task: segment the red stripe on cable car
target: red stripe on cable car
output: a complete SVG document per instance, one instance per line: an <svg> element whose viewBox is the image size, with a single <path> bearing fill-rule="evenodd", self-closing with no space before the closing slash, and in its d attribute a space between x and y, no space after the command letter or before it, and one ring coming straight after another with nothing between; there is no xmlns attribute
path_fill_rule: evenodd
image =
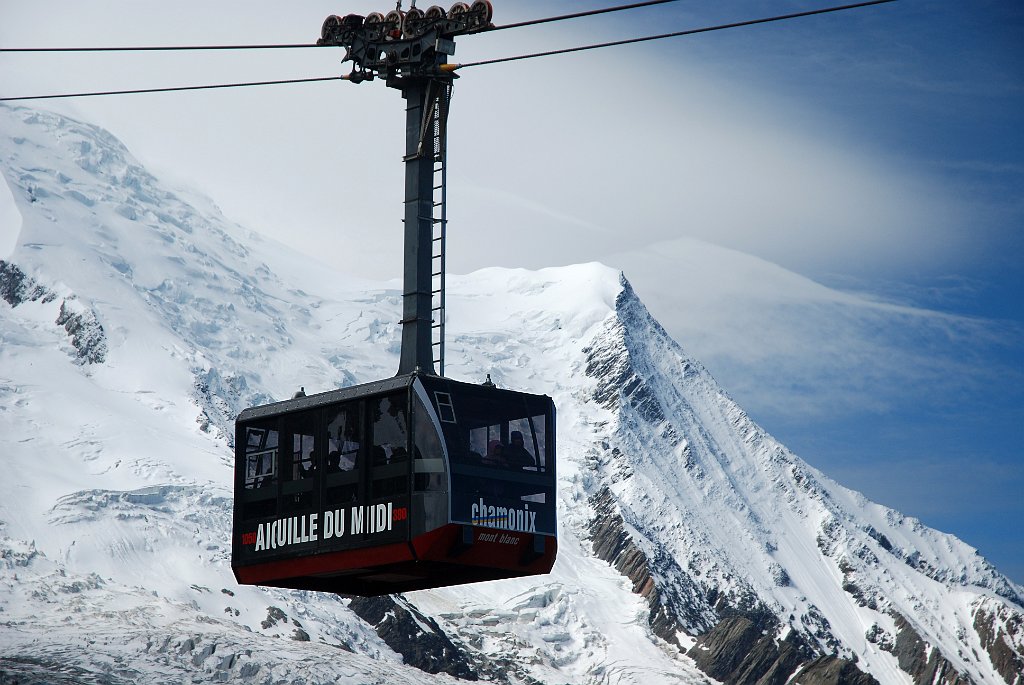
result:
<svg viewBox="0 0 1024 685"><path fill-rule="evenodd" d="M282 559L246 566L242 566L234 568L238 582L246 584L258 584L290 578L335 573L342 571L413 561L415 557L412 547L405 542L381 546L295 557L290 559Z"/></svg>

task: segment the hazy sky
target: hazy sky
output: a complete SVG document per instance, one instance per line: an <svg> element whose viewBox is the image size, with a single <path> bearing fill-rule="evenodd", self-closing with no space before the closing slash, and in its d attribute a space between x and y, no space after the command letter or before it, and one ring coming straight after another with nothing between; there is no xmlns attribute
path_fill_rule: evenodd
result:
<svg viewBox="0 0 1024 685"><path fill-rule="evenodd" d="M1017 0L902 0L878 7L596 52L469 69L456 84L449 141L450 269L459 273L491 265L535 267L598 260L622 268L654 313L758 421L794 451L844 484L970 542L1018 582L1024 582L1024 459L1019 436L1024 417L1024 5ZM107 127L150 167L169 180L204 189L231 218L363 277L400 275L403 101L380 83L338 83L36 103ZM0 46L312 43L326 14L390 9L370 2L156 1L27 2L0 0ZM0 95L12 95L324 76L346 72L335 49L221 53L0 55ZM683 0L663 7L459 39L455 61L461 62L724 23L828 6L807 0ZM498 24L604 6L600 2L496 2Z"/></svg>

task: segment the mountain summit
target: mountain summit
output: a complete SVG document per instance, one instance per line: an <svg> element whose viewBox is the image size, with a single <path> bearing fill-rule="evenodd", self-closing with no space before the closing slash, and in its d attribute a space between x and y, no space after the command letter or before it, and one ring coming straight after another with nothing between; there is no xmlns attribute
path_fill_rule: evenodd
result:
<svg viewBox="0 0 1024 685"><path fill-rule="evenodd" d="M400 285L355 280L344 273L345 254L332 269L228 222L205 197L163 186L108 132L61 116L26 108L0 109L0 374L0 419L5 473L0 482L0 682L39 683L227 682L410 683L485 680L512 683L948 683L1024 684L1024 588L1008 580L966 544L841 486L802 461L760 428L655 321L622 275L597 263L532 271L491 269L449 278L448 373L456 378L549 394L559 407L559 558L551 575L370 599L237 586L229 568L233 418L243 407L289 396L302 385L310 393L390 376L398 366Z"/></svg>

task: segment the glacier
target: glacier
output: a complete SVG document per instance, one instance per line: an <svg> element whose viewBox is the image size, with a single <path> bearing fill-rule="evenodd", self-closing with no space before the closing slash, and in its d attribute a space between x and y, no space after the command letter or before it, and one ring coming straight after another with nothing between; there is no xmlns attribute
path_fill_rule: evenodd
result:
<svg viewBox="0 0 1024 685"><path fill-rule="evenodd" d="M237 585L229 569L233 417L244 407L290 396L300 386L313 393L394 375L400 342L401 284L352 278L343 268L357 253L319 263L229 221L204 195L169 187L144 168L116 138L98 127L40 110L0 106L0 420L5 472L0 482L0 682L172 682L437 683L474 679L513 683L1024 683L1024 588L1005 577L967 544L843 487L797 457L756 424L650 315L622 273L597 263L536 270L493 268L448 278L447 371L451 377L552 395L558 408L560 553L552 575L414 593L375 601Z"/></svg>

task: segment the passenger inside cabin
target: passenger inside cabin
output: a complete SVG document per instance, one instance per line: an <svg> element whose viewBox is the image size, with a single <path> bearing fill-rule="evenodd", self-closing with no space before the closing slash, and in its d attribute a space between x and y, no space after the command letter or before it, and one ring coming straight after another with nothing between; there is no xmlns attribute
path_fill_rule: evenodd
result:
<svg viewBox="0 0 1024 685"><path fill-rule="evenodd" d="M536 462L533 456L524 446L524 437L521 431L512 431L510 434L510 445L503 450L505 462L508 466L515 468L536 467Z"/></svg>
<svg viewBox="0 0 1024 685"><path fill-rule="evenodd" d="M314 477L317 473L317 464L314 458L314 452L311 450L307 458L299 463L300 476L304 479Z"/></svg>
<svg viewBox="0 0 1024 685"><path fill-rule="evenodd" d="M341 466L340 468L341 454L338 450L332 450L327 456L325 474L341 473Z"/></svg>
<svg viewBox="0 0 1024 685"><path fill-rule="evenodd" d="M487 452L482 461L483 466L499 467L505 465L504 454L504 447L499 440L489 440L487 447Z"/></svg>

